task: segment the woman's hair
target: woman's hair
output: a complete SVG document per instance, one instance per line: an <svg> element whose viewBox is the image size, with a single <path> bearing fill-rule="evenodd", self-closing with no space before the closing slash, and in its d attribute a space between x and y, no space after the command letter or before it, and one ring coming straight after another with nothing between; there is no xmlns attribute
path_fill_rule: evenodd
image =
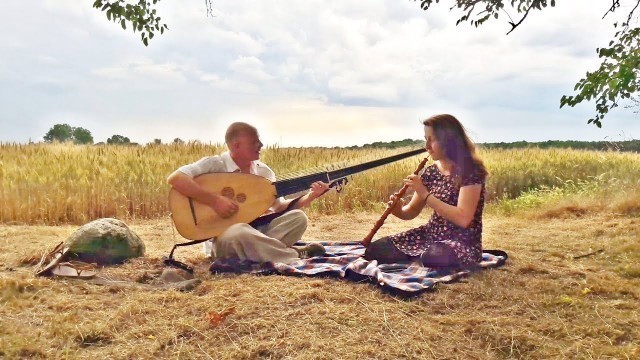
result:
<svg viewBox="0 0 640 360"><path fill-rule="evenodd" d="M225 143L230 144L234 140L241 134L257 134L257 129L253 126L243 122L235 122L230 125L227 129L225 136Z"/></svg>
<svg viewBox="0 0 640 360"><path fill-rule="evenodd" d="M474 144L470 139L461 123L453 116L448 114L441 114L432 116L422 122L424 126L428 126L432 128L435 136L448 160L452 162L454 167L452 174L458 184L470 176L477 170L482 177L487 176L487 171L482 161L476 153Z"/></svg>

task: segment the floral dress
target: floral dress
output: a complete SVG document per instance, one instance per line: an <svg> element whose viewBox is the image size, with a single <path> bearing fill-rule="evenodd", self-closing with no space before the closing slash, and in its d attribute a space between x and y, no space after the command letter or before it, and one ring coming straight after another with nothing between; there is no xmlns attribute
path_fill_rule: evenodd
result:
<svg viewBox="0 0 640 360"><path fill-rule="evenodd" d="M398 249L409 256L418 256L433 243L438 242L444 243L453 249L461 265L477 264L482 258L482 247L481 243L482 231L482 216L484 204L485 186L485 175L477 171L462 181L462 186L482 184L481 196L471 224L468 228L463 228L452 223L435 212L426 224L389 237ZM455 185L455 180L451 177L441 173L435 164L426 168L421 178L423 183L430 191L433 196L450 205L456 206L458 201L460 186Z"/></svg>

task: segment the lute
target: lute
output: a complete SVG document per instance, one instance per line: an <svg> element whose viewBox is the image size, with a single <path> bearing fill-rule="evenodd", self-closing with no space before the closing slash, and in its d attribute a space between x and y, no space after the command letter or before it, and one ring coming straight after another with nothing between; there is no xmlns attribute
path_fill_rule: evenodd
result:
<svg viewBox="0 0 640 360"><path fill-rule="evenodd" d="M265 223L277 214L264 215L276 198L298 193L308 189L312 183L319 181L328 182L331 188L341 188L346 182L348 176L373 168L425 152L425 148L421 148L396 155L336 170L318 172L294 178L273 182L263 177L256 175L236 173L213 173L200 175L194 178L197 183L209 192L227 197L235 201L239 207L239 211L230 218L222 218L209 206L196 201L183 195L172 188L169 194L169 206L176 229L184 238L192 240L204 240L218 236L231 226L238 223Z"/></svg>

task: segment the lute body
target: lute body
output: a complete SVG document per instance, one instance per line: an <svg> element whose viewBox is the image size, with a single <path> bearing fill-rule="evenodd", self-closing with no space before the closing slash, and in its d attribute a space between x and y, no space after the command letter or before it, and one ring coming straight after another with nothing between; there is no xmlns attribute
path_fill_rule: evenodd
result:
<svg viewBox="0 0 640 360"><path fill-rule="evenodd" d="M169 194L169 206L176 229L184 238L195 240L207 239L218 236L231 226L238 223L249 223L264 214L273 203L277 196L274 183L263 177L257 175L236 173L213 173L196 176L193 180L210 193L227 197L235 201L239 208L238 212L231 217L225 219L221 217L209 206L191 199L172 189Z"/></svg>

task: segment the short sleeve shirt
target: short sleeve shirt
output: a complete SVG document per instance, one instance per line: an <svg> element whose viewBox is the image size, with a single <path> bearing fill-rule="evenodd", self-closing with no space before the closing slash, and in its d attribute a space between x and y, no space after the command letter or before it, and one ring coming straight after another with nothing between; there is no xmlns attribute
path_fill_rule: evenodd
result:
<svg viewBox="0 0 640 360"><path fill-rule="evenodd" d="M220 155L217 155L204 157L193 163L182 166L177 170L191 177L195 177L199 175L210 173L227 173L240 172L240 168L233 160L229 152L225 152ZM265 164L257 160L251 163L250 173L264 177L273 182L276 181L275 173Z"/></svg>
<svg viewBox="0 0 640 360"><path fill-rule="evenodd" d="M461 186L466 186L479 184L482 186L480 199L471 224L468 228L459 227L435 212L426 224L399 234L392 235L391 238L398 249L410 256L418 256L434 242L444 242L451 246L461 263L478 263L482 257L482 217L484 205L486 175L477 169L458 185L452 176L443 175L434 164L426 168L421 178L423 184L427 186L434 197L453 206L457 205Z"/></svg>

